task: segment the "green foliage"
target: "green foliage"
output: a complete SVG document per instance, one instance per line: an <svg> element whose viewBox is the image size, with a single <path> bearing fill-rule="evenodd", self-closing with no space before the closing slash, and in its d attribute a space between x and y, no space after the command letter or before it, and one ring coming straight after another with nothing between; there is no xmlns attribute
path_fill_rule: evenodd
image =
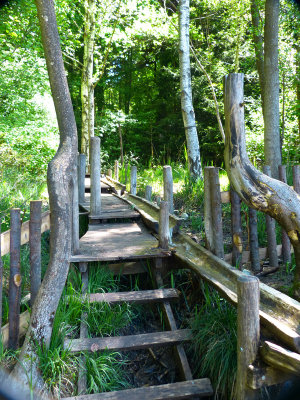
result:
<svg viewBox="0 0 300 400"><path fill-rule="evenodd" d="M234 398L234 388L236 376L237 362L237 339L236 335L237 329L236 314L236 310L219 295L215 290L210 288L207 284L203 283L202 288L204 299L204 305L201 307L196 307L194 316L190 323L193 331L193 336L194 340L191 344L191 352L195 364L196 376L201 377L210 377L215 392L215 398L230 399Z"/></svg>

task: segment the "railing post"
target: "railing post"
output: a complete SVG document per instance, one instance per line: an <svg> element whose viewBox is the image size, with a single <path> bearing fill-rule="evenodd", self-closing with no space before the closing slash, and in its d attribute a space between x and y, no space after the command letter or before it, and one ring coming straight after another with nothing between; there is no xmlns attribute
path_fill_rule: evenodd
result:
<svg viewBox="0 0 300 400"><path fill-rule="evenodd" d="M216 167L209 170L210 178L210 187L211 209L212 221L213 243L212 252L218 257L224 260L224 247L223 238L222 215L222 206L220 189L219 176L219 168Z"/></svg>
<svg viewBox="0 0 300 400"><path fill-rule="evenodd" d="M163 249L167 250L169 246L169 205L167 201L161 201L160 205L159 222L159 247Z"/></svg>
<svg viewBox="0 0 300 400"><path fill-rule="evenodd" d="M1 254L1 219L0 222L0 329L2 325L2 302L3 284L3 264Z"/></svg>
<svg viewBox="0 0 300 400"><path fill-rule="evenodd" d="M257 211L249 206L248 210L249 220L249 242L250 250L251 268L254 273L256 273L260 272L261 268L260 267L259 246L258 240L257 223Z"/></svg>
<svg viewBox="0 0 300 400"><path fill-rule="evenodd" d="M210 184L210 170L214 167L208 166L210 167L204 167L204 222L205 236L206 246L209 251L212 251L213 245L213 235L212 220L211 205Z"/></svg>
<svg viewBox="0 0 300 400"><path fill-rule="evenodd" d="M145 189L145 199L149 201L151 201L152 191L152 186L148 185L147 185Z"/></svg>
<svg viewBox="0 0 300 400"><path fill-rule="evenodd" d="M256 357L258 349L260 336L259 303L259 282L258 278L248 275L242 275L237 280L237 293L238 297L237 312L237 374L236 387L237 391L236 396L237 400L247 400L254 399L256 395L255 391L247 386L247 374L248 366L253 363Z"/></svg>
<svg viewBox="0 0 300 400"><path fill-rule="evenodd" d="M296 193L300 194L300 165L294 165L293 168L293 183L294 189L296 192Z"/></svg>
<svg viewBox="0 0 300 400"><path fill-rule="evenodd" d="M131 194L136 195L137 187L137 167L135 166L131 166L130 183L130 192Z"/></svg>
<svg viewBox="0 0 300 400"><path fill-rule="evenodd" d="M172 214L174 213L173 196L173 183L172 170L171 166L164 166L163 168L163 172L164 192L164 201L167 201L169 204L169 213Z"/></svg>
<svg viewBox="0 0 300 400"><path fill-rule="evenodd" d="M86 161L86 155L84 154L79 154L78 157L78 189L79 199L79 203L84 203L85 201L85 181Z"/></svg>
<svg viewBox="0 0 300 400"><path fill-rule="evenodd" d="M289 238L286 232L282 227L281 229L282 249L282 259L284 264L292 262L291 261L291 246ZM278 165L279 180L280 180L285 183L287 183L286 172L286 168L284 165L280 165L279 167Z"/></svg>
<svg viewBox="0 0 300 400"><path fill-rule="evenodd" d="M127 178L128 180L127 174L128 176L128 165L126 162L125 167L125 172L124 183L126 186L127 182Z"/></svg>
<svg viewBox="0 0 300 400"><path fill-rule="evenodd" d="M230 192L231 212L231 220L232 242L232 266L238 266L240 270L241 268L242 255L243 247L242 237L241 214L241 199L231 186Z"/></svg>
<svg viewBox="0 0 300 400"><path fill-rule="evenodd" d="M101 213L101 171L100 148L100 138L95 136L96 137L91 137L91 159L90 188L91 192L90 197L90 216L96 216Z"/></svg>
<svg viewBox="0 0 300 400"><path fill-rule="evenodd" d="M10 214L11 224L10 237L10 269L9 292L9 340L8 344L9 348L14 349L18 348L19 329L20 307L21 284L20 265L21 230L20 209L11 209Z"/></svg>
<svg viewBox="0 0 300 400"><path fill-rule="evenodd" d="M36 298L41 282L41 224L42 220L41 215L42 201L38 200L39 201L30 201L30 211L29 234L30 258L30 290L31 294L30 303L32 307Z"/></svg>
<svg viewBox="0 0 300 400"><path fill-rule="evenodd" d="M79 159L77 155L77 162L76 169L74 174L73 195L72 225L72 251L74 255L78 254L79 248L79 195L78 174L78 163Z"/></svg>
<svg viewBox="0 0 300 400"><path fill-rule="evenodd" d="M112 169L108 169L107 173L108 171L108 177L112 178Z"/></svg>
<svg viewBox="0 0 300 400"><path fill-rule="evenodd" d="M119 165L118 160L115 160L114 169L114 179L117 181L119 181Z"/></svg>
<svg viewBox="0 0 300 400"><path fill-rule="evenodd" d="M275 221L273 218L266 214L265 217L266 222L267 238L267 242L268 254L270 266L275 268L278 267L277 243L276 240L276 226ZM271 170L270 166L266 165L264 166L263 167L263 173L268 176L271 176Z"/></svg>

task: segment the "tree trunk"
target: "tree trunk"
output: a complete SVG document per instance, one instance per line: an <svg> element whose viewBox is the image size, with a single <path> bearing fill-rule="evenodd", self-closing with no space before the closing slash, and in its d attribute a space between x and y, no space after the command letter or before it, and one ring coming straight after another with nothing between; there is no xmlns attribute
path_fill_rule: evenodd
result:
<svg viewBox="0 0 300 400"><path fill-rule="evenodd" d="M89 157L90 137L94 137L94 93L93 70L93 59L95 35L95 0L85 0L84 4L85 12L84 48L83 66L82 73L81 89L82 111L82 125L81 148L81 153L86 155L87 159L87 166L89 163Z"/></svg>
<svg viewBox="0 0 300 400"><path fill-rule="evenodd" d="M31 384L39 390L43 386L39 374L37 357L35 352L36 346L49 345L51 337L53 322L56 311L67 276L69 267L69 260L71 253L72 206L74 179L76 172L77 136L76 124L64 68L57 27L53 0L36 0L37 9L42 39L53 98L60 132L60 144L57 152L48 167L48 187L51 216L50 259L47 271L33 306L30 324L18 362L13 372L14 375L26 384Z"/></svg>
<svg viewBox="0 0 300 400"><path fill-rule="evenodd" d="M279 223L286 231L294 248L296 263L294 282L294 287L295 295L300 299L300 197L294 190L284 183L265 175L253 167L248 158L246 151L244 123L243 74L231 74L225 77L225 130L226 134L225 155L225 163L227 172L231 183L236 191L245 203L254 208L266 213L279 222Z"/></svg>
<svg viewBox="0 0 300 400"><path fill-rule="evenodd" d="M251 0L251 13L252 21L253 35L253 39L255 51L256 65L258 73L260 86L262 110L264 114L264 61L263 42L262 31L261 27L260 14L259 9L258 0Z"/></svg>
<svg viewBox="0 0 300 400"><path fill-rule="evenodd" d="M264 128L264 144L265 164L270 165L273 178L278 178L278 167L281 163L280 139L279 120L279 77L278 54L278 31L279 27L278 23L279 17L279 0L266 0L265 7L265 19L264 42Z"/></svg>
<svg viewBox="0 0 300 400"><path fill-rule="evenodd" d="M201 165L199 144L196 126L195 116L192 101L191 72L190 66L189 41L189 0L180 0L179 17L179 53L180 75L181 103L183 120L184 124L187 145L188 161L189 171L192 177L197 178L202 178L202 172Z"/></svg>

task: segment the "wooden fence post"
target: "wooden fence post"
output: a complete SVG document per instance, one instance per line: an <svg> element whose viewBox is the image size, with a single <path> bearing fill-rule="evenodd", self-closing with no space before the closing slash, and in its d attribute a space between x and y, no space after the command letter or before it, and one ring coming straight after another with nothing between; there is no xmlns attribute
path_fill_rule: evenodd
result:
<svg viewBox="0 0 300 400"><path fill-rule="evenodd" d="M205 236L206 246L209 251L212 251L213 247L213 233L212 222L211 205L210 184L210 170L215 167L208 166L210 167L204 167L204 222Z"/></svg>
<svg viewBox="0 0 300 400"><path fill-rule="evenodd" d="M296 193L300 194L300 165L294 165L293 168L293 183L294 189L296 192Z"/></svg>
<svg viewBox="0 0 300 400"><path fill-rule="evenodd" d="M275 268L278 267L277 243L276 240L276 227L275 220L268 215L266 213L265 218L266 222L267 238L267 242L268 254L270 266ZM265 165L264 167L263 165L263 173L268 176L271 176L271 170L270 166Z"/></svg>
<svg viewBox="0 0 300 400"><path fill-rule="evenodd" d="M90 216L98 216L101 212L101 171L100 148L100 138L95 136L96 137L91 137L91 160L90 183Z"/></svg>
<svg viewBox="0 0 300 400"><path fill-rule="evenodd" d="M169 246L169 205L167 201L161 201L160 205L159 222L159 246L163 249L167 250Z"/></svg>
<svg viewBox="0 0 300 400"><path fill-rule="evenodd" d="M222 208L220 188L219 177L219 168L214 168L210 169L210 186L211 208L212 220L213 242L213 246L212 250L217 257L224 259L224 247L223 238L222 215Z"/></svg>
<svg viewBox="0 0 300 400"><path fill-rule="evenodd" d="M286 232L283 228L281 228L281 232L282 238L281 236L282 242L282 259L284 264L291 262L291 246L289 238ZM279 178L282 182L287 183L286 172L286 168L284 165L280 165L279 167L278 165Z"/></svg>
<svg viewBox="0 0 300 400"><path fill-rule="evenodd" d="M1 219L0 222L0 329L2 325L2 302L3 284L3 264L1 254Z"/></svg>
<svg viewBox="0 0 300 400"><path fill-rule="evenodd" d="M108 172L108 177L112 178L112 169L108 169L107 174Z"/></svg>
<svg viewBox="0 0 300 400"><path fill-rule="evenodd" d="M172 214L174 213L173 194L173 183L172 170L171 166L164 166L163 168L163 172L164 192L164 201L167 201L169 204L169 213Z"/></svg>
<svg viewBox="0 0 300 400"><path fill-rule="evenodd" d="M145 189L145 199L149 201L151 201L152 191L152 186L148 185L147 185Z"/></svg>
<svg viewBox="0 0 300 400"><path fill-rule="evenodd" d="M78 187L79 203L84 203L85 199L85 181L86 161L86 155L84 154L79 154L78 157Z"/></svg>
<svg viewBox="0 0 300 400"><path fill-rule="evenodd" d="M255 391L247 386L247 374L248 366L253 363L256 357L258 349L260 336L259 303L259 281L256 277L248 275L242 275L237 280L237 293L238 297L237 312L237 365L236 396L237 400L247 400L254 399L256 395Z"/></svg>
<svg viewBox="0 0 300 400"><path fill-rule="evenodd" d="M79 159L77 155L77 165L76 172L74 175L73 196L72 226L72 251L74 255L79 253L79 197L78 176L78 163Z"/></svg>
<svg viewBox="0 0 300 400"><path fill-rule="evenodd" d="M30 288L31 296L30 300L31 308L34 303L36 297L41 283L41 225L42 219L41 217L42 201L38 200L39 201L30 201L30 211L29 234L30 258Z"/></svg>
<svg viewBox="0 0 300 400"><path fill-rule="evenodd" d="M257 211L249 206L248 210L249 220L249 242L250 250L251 268L254 273L256 273L260 272L261 268L260 267L259 246L258 240L257 223Z"/></svg>
<svg viewBox="0 0 300 400"><path fill-rule="evenodd" d="M115 160L114 169L114 179L117 181L119 181L119 165L118 160Z"/></svg>
<svg viewBox="0 0 300 400"><path fill-rule="evenodd" d="M231 186L230 192L231 212L231 219L232 241L232 266L238 266L241 270L241 263L243 247L242 237L241 214L241 199L237 194Z"/></svg>
<svg viewBox="0 0 300 400"><path fill-rule="evenodd" d="M130 183L130 192L131 194L136 195L137 187L137 167L135 166L131 166Z"/></svg>
<svg viewBox="0 0 300 400"><path fill-rule="evenodd" d="M8 347L12 349L17 349L18 345L19 329L20 307L21 284L20 265L21 232L20 209L10 209L10 224L11 228L10 233L10 269L9 292L9 338Z"/></svg>
<svg viewBox="0 0 300 400"><path fill-rule="evenodd" d="M127 184L128 176L127 178L128 172L128 165L126 162L125 167L125 171L124 182L125 186Z"/></svg>

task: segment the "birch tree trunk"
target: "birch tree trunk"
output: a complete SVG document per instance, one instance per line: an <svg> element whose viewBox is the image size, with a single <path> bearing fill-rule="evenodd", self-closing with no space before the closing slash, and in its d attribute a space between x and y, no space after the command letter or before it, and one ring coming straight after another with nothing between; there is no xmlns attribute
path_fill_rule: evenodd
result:
<svg viewBox="0 0 300 400"><path fill-rule="evenodd" d="M93 54L94 52L95 30L95 13L96 7L95 0L85 0L84 4L85 12L85 17L84 22L85 26L84 33L84 51L82 75L81 88L82 114L82 124L81 147L81 153L86 155L87 159L87 165L89 165L89 155L90 137L94 137L94 93L93 70L94 58Z"/></svg>
<svg viewBox="0 0 300 400"><path fill-rule="evenodd" d="M180 75L181 105L186 138L187 146L188 161L189 171L192 177L202 179L202 174L200 154L199 144L194 111L192 100L191 74L190 63L190 55L189 51L190 47L189 38L189 0L180 0L179 15L179 53Z"/></svg>
<svg viewBox="0 0 300 400"><path fill-rule="evenodd" d="M266 0L265 7L265 19L264 42L264 99L264 144L265 164L270 165L273 178L278 178L278 167L281 163L280 133L279 126L279 76L278 53L278 31L279 27L278 23L279 19L279 0Z"/></svg>
<svg viewBox="0 0 300 400"><path fill-rule="evenodd" d="M71 253L72 223L72 206L74 179L76 173L77 135L76 124L64 68L57 26L53 0L36 0L36 4L52 94L56 111L60 135L60 143L56 154L48 166L48 189L51 215L50 258L49 265L33 306L30 324L18 362L12 374L25 384L31 384L38 389L42 388L43 383L40 377L38 367L38 358L35 352L36 346L49 345L51 337L53 322L56 311L67 276L69 267L69 261Z"/></svg>
<svg viewBox="0 0 300 400"><path fill-rule="evenodd" d="M296 263L294 282L294 292L297 298L300 298L300 196L291 188L286 184L261 173L249 161L246 151L244 120L243 85L243 74L231 74L225 77L225 131L226 135L225 150L225 163L227 172L231 183L235 190L246 204L269 215L276 220L285 229L294 248Z"/></svg>

